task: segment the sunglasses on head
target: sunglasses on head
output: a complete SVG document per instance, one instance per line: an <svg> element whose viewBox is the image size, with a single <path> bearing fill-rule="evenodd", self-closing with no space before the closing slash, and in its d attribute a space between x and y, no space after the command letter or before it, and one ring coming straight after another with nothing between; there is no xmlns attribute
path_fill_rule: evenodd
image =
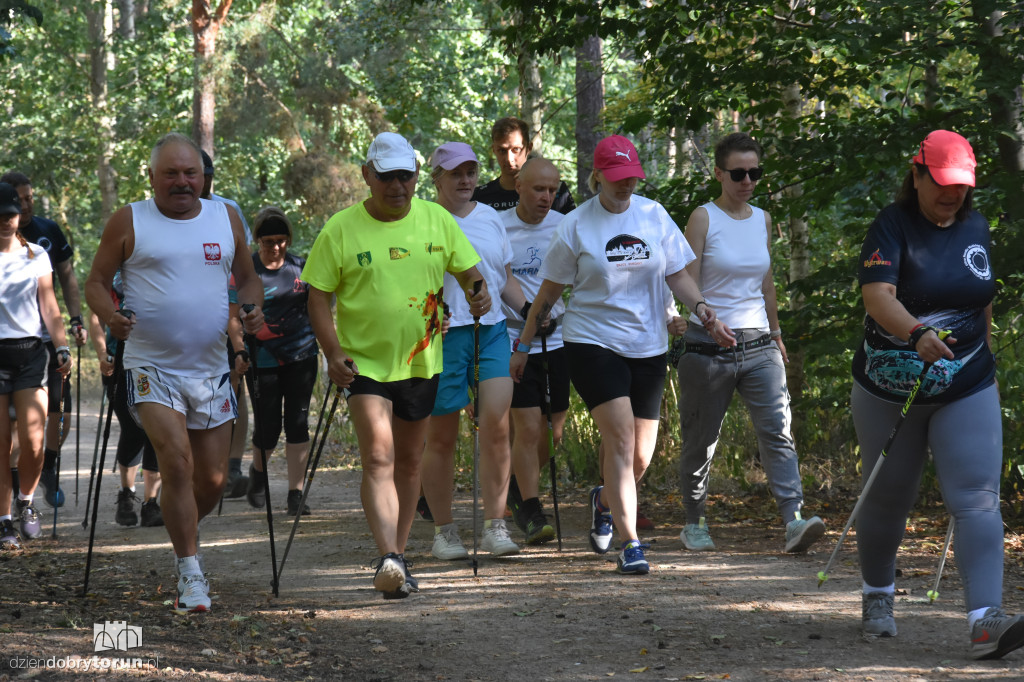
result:
<svg viewBox="0 0 1024 682"><path fill-rule="evenodd" d="M758 181L763 175L764 170L760 166L748 169L738 168L724 171L729 174L731 179L735 182L739 182L743 181L744 177L748 175L752 181Z"/></svg>
<svg viewBox="0 0 1024 682"><path fill-rule="evenodd" d="M389 183L396 179L400 182L403 183L407 182L412 179L415 174L415 171L403 170L396 170L392 171L382 173L374 171L375 178L384 183Z"/></svg>

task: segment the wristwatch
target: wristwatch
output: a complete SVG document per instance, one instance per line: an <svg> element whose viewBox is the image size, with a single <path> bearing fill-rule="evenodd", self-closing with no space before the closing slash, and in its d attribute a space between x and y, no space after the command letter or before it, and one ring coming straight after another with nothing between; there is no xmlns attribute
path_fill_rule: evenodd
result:
<svg viewBox="0 0 1024 682"><path fill-rule="evenodd" d="M517 338L513 341L512 352L521 352L528 353L531 349L530 345L521 341L521 339Z"/></svg>

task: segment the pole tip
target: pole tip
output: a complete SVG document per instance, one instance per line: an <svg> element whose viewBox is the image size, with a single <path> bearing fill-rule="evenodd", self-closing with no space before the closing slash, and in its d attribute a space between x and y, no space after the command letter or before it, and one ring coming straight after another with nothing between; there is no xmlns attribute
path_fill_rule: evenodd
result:
<svg viewBox="0 0 1024 682"><path fill-rule="evenodd" d="M933 603L939 596L939 592L935 590L929 590L926 594L929 599L929 603Z"/></svg>
<svg viewBox="0 0 1024 682"><path fill-rule="evenodd" d="M819 588L828 580L828 576L824 571L820 571L817 573L818 583Z"/></svg>

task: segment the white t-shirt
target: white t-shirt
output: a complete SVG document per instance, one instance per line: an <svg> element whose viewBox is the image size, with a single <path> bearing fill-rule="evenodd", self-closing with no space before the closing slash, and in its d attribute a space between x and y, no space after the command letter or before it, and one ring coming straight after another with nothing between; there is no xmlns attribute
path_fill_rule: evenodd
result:
<svg viewBox="0 0 1024 682"><path fill-rule="evenodd" d="M228 287L235 250L234 239L225 203L201 199L201 211L196 217L186 220L175 220L162 215L152 200L131 203L135 245L133 253L122 265L125 307L135 313L137 322L125 346L124 366L127 370L150 365L173 375L209 378L228 372L226 348L228 314Z"/></svg>
<svg viewBox="0 0 1024 682"><path fill-rule="evenodd" d="M499 304L501 294L506 284L506 265L512 262L512 250L504 226L493 208L477 201L475 208L464 218L453 216L461 229L482 260L475 265L483 276L492 300L492 308L480 320L481 324L493 325L506 319ZM444 299L452 312L451 327L473 324L473 319L462 289L453 275L446 272L444 276Z"/></svg>
<svg viewBox="0 0 1024 682"><path fill-rule="evenodd" d="M43 247L30 243L26 247L18 246L12 253L0 252L0 339L42 338L44 329L41 318L38 300L38 281L41 276L51 276L52 270L49 257ZM29 258L29 248L34 256Z"/></svg>
<svg viewBox="0 0 1024 682"><path fill-rule="evenodd" d="M527 300L531 302L535 299L543 279L540 275L540 267L557 228L564 216L556 211L551 210L539 224L533 225L522 221L517 214L515 207L498 213L506 229L513 255L511 265L512 274L520 284ZM502 308L509 326L508 330L510 342L519 337L524 321L518 310L514 310L503 302ZM562 347L561 320L554 331L546 340L547 349L551 350ZM565 311L564 301L560 297L552 307L551 316L555 318L561 317ZM530 353L540 353L542 349L539 337L534 339Z"/></svg>
<svg viewBox="0 0 1024 682"><path fill-rule="evenodd" d="M709 220L708 231L701 260L701 280L699 284L702 294L721 320L732 329L758 329L767 331L769 327L762 287L764 278L771 267L766 220L762 210L751 205L752 215L742 221L732 218L710 201L702 207L707 211ZM690 320L699 323L691 313Z"/></svg>
<svg viewBox="0 0 1024 682"><path fill-rule="evenodd" d="M565 341L599 345L626 357L645 358L667 352L665 277L685 268L695 257L676 224L659 203L634 194L626 211L617 215L607 211L594 196L562 219L541 268L540 277L559 283L571 284L573 289L564 318L563 337Z"/></svg>

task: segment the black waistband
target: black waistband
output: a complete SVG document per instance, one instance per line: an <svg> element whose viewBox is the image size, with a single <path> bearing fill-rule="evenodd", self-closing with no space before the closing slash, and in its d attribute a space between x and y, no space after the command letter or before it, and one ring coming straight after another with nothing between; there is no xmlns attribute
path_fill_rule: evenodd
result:
<svg viewBox="0 0 1024 682"><path fill-rule="evenodd" d="M715 355L752 350L770 345L773 341L770 334L765 334L756 339L738 344L730 348L726 348L714 343L696 343L684 341L684 353L695 353L705 355Z"/></svg>
<svg viewBox="0 0 1024 682"><path fill-rule="evenodd" d="M0 339L0 347L4 347L10 349L25 349L41 343L41 339L38 337L23 337L19 338L14 338Z"/></svg>

